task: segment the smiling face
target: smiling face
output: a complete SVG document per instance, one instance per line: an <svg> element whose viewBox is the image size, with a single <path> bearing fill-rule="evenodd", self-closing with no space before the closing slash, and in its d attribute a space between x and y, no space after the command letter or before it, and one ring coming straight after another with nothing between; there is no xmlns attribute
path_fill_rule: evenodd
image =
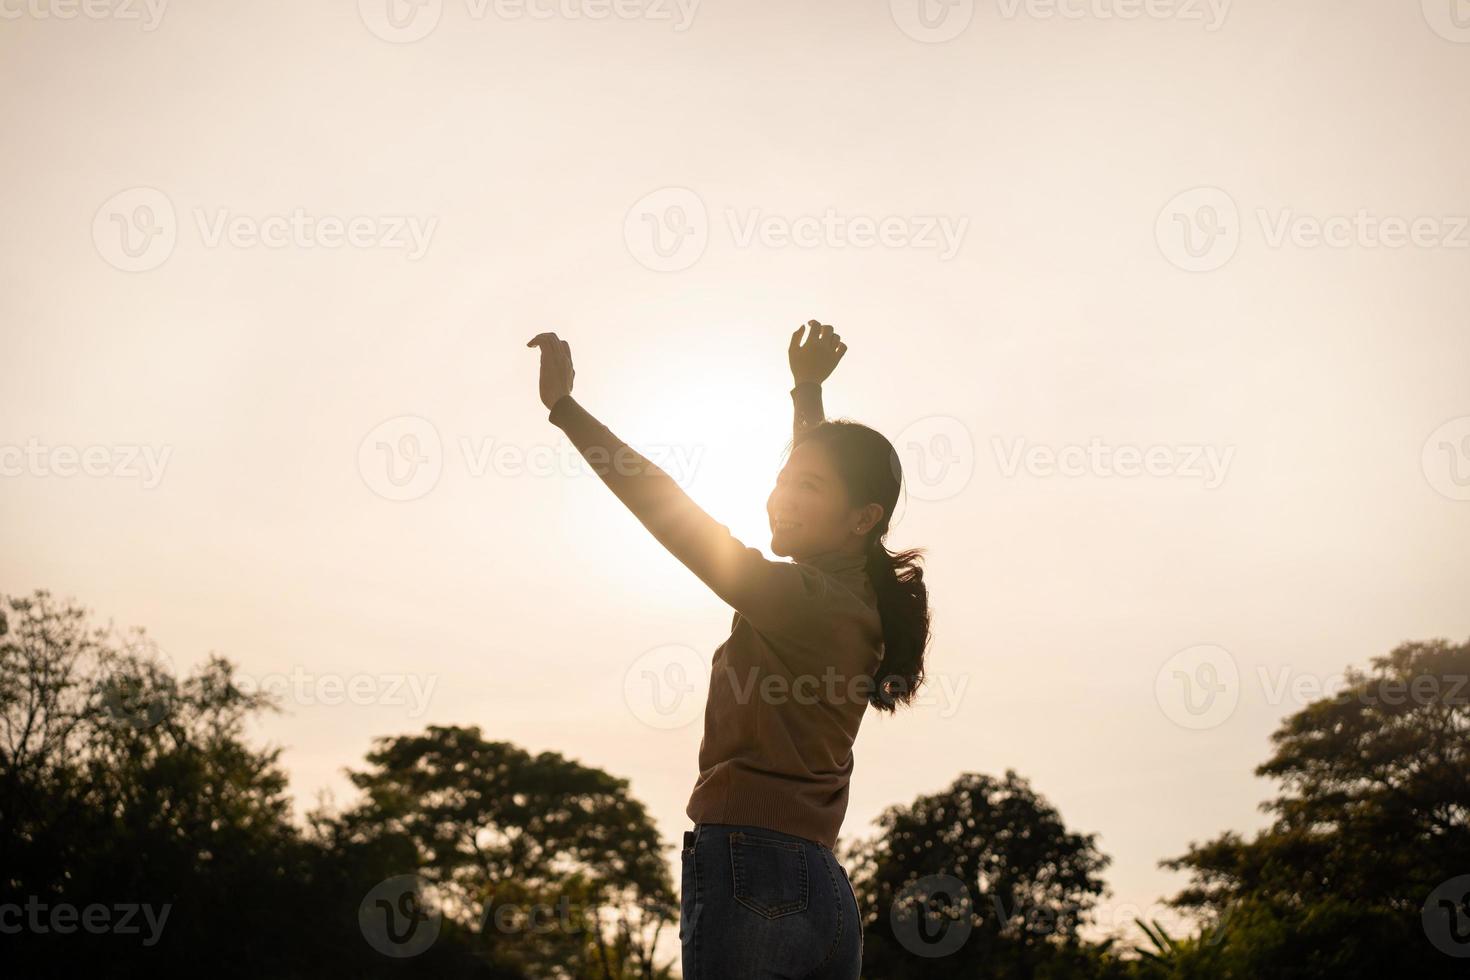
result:
<svg viewBox="0 0 1470 980"><path fill-rule="evenodd" d="M778 556L800 559L839 550L861 551L865 536L882 514L881 505L854 506L826 449L812 440L796 445L778 476L776 486L767 500L768 518L772 533L771 551Z"/></svg>

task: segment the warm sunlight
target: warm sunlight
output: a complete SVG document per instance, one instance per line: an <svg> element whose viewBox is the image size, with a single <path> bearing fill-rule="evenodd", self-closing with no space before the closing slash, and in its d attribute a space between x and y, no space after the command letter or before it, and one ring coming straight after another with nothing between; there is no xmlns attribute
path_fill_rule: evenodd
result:
<svg viewBox="0 0 1470 980"><path fill-rule="evenodd" d="M636 368L647 376L673 379L655 388L640 392L640 402L618 399L616 404L591 408L614 432L670 474L700 506L748 546L758 548L769 557L770 534L765 507L791 438L792 406L778 326L772 333L777 342L760 351L734 352L716 368L696 378L681 373L675 363L644 362ZM640 546L648 536L639 525L620 520L608 528L626 545L634 538ZM690 574L675 563L659 561L649 574L674 574L686 581ZM600 381L599 391L614 387Z"/></svg>
<svg viewBox="0 0 1470 980"><path fill-rule="evenodd" d="M0 589L0 975L44 979L195 976L385 980L929 980L1353 980L1440 975L1470 961L1470 787L1462 763L1425 773L1422 759L1470 760L1470 304L1465 164L1470 138L1451 97L1470 82L1470 0L1344 3L1213 0L820 0L787 4L660 0L342 0L328 3L0 0L0 214Z"/></svg>

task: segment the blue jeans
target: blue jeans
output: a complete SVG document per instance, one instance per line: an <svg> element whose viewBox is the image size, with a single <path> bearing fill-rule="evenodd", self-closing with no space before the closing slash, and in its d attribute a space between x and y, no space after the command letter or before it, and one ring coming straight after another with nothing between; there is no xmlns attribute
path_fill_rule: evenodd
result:
<svg viewBox="0 0 1470 980"><path fill-rule="evenodd" d="M683 835L680 932L684 980L854 980L860 976L862 933L856 900L846 872L828 847L807 839L753 826L700 823Z"/></svg>

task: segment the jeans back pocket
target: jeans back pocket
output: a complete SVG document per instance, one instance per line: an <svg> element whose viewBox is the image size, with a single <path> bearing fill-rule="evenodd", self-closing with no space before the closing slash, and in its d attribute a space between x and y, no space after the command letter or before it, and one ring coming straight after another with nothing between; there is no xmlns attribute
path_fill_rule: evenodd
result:
<svg viewBox="0 0 1470 980"><path fill-rule="evenodd" d="M809 881L806 852L800 843L757 836L742 832L733 832L728 836L731 858L734 898L743 905L764 916L772 919L806 910L809 902Z"/></svg>

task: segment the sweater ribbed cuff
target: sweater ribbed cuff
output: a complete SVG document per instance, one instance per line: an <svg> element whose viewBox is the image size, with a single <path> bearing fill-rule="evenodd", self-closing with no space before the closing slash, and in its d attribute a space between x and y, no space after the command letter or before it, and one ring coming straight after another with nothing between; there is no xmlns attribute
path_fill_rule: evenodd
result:
<svg viewBox="0 0 1470 980"><path fill-rule="evenodd" d="M569 392L557 400L549 411L548 420L559 428L564 428L564 424L575 409L580 407Z"/></svg>

